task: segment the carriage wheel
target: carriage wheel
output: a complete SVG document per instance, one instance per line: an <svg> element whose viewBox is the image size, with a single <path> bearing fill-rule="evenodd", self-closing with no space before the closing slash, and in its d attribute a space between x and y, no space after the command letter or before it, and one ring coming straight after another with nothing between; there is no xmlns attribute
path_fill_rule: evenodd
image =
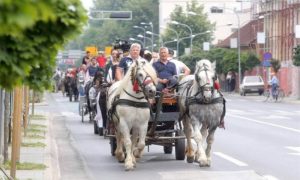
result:
<svg viewBox="0 0 300 180"><path fill-rule="evenodd" d="M164 146L163 150L164 148L164 153L167 154L172 154L173 146L172 148L172 144L171 146Z"/></svg>
<svg viewBox="0 0 300 180"><path fill-rule="evenodd" d="M163 147L165 155L166 154L172 154L173 147L171 143L170 145L167 145ZM172 133L166 133L165 136L170 137L172 137ZM173 121L172 123L172 127L174 127Z"/></svg>
<svg viewBox="0 0 300 180"><path fill-rule="evenodd" d="M175 142L175 154L176 160L184 160L185 158L185 139L177 139ZM181 132L177 132L176 135L178 135L176 136L181 135L179 136L184 135L182 131Z"/></svg>
<svg viewBox="0 0 300 180"><path fill-rule="evenodd" d="M116 138L114 137L110 137L110 141L111 153L112 156L115 156L115 151L117 147L116 140Z"/></svg>
<svg viewBox="0 0 300 180"><path fill-rule="evenodd" d="M97 122L95 120L94 123L94 134L98 134L99 133L98 128Z"/></svg>
<svg viewBox="0 0 300 180"><path fill-rule="evenodd" d="M81 110L81 120L83 124L84 121L84 107L82 105Z"/></svg>
<svg viewBox="0 0 300 180"><path fill-rule="evenodd" d="M104 128L102 127L100 127L98 128L99 136L103 136L104 134Z"/></svg>

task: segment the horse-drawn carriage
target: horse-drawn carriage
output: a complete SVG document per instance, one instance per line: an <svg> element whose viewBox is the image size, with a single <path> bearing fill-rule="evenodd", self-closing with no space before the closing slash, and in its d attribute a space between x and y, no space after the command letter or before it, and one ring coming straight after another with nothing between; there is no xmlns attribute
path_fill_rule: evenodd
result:
<svg viewBox="0 0 300 180"><path fill-rule="evenodd" d="M155 83L157 78L155 71L149 63L141 59L133 63L123 79L115 83L108 89L107 96L107 113L108 119L105 136L110 138L111 153L121 162L125 161L125 170L133 170L136 164L136 158L140 158L145 146L153 144L164 146L164 153L172 153L173 146L175 146L175 156L177 160L184 160L186 154L188 163L198 162L200 166L210 166L211 162L211 147L213 142L215 129L219 126L224 115L224 100L215 86L216 77L214 64L207 60L202 60L197 63L194 75L182 79L179 84L178 90L179 96L171 95L160 93L158 97L156 92ZM195 152L191 143L191 138L195 139L197 146ZM205 151L202 144L205 140L208 143ZM185 137L187 140L187 146L185 150ZM154 103L148 99L156 99Z"/></svg>
<svg viewBox="0 0 300 180"><path fill-rule="evenodd" d="M148 145L158 145L163 146L163 150L165 154L172 154L173 146L175 147L175 156L176 160L184 160L185 156L185 137L183 131L181 122L178 121L179 117L179 111L177 101L177 97L175 96L166 95L162 93L156 98L157 102L151 105L151 117L148 123L147 134L145 144ZM109 137L111 150L111 155L115 156L115 151L117 147L115 135L115 129L113 121L109 121L107 128L107 134L104 136Z"/></svg>

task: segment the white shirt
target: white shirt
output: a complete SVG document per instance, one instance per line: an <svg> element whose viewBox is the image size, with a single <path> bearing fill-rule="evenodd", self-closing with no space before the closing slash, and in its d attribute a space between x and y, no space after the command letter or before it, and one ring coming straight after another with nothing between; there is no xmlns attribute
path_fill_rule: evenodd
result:
<svg viewBox="0 0 300 180"><path fill-rule="evenodd" d="M174 59L170 59L169 61L175 64L176 68L177 75L181 74L183 72L186 65L182 62L178 60Z"/></svg>

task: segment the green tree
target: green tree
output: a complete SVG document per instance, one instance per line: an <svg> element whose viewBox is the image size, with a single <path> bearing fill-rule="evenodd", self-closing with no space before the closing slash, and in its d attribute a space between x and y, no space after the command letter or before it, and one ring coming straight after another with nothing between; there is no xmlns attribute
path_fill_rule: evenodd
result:
<svg viewBox="0 0 300 180"><path fill-rule="evenodd" d="M55 65L55 57L58 51L66 42L80 31L86 18L86 13L79 0L68 0L63 1L55 0L43 0L36 2L26 0L21 3L18 1L1 1L0 6L0 26L5 27L3 31L1 27L0 38L0 77L6 77L0 79L0 87L11 89L15 86L24 83L37 90L42 90L50 86L50 80L53 73L53 69ZM16 30L11 30L16 27Z"/></svg>
<svg viewBox="0 0 300 180"><path fill-rule="evenodd" d="M294 59L293 64L296 66L300 66L300 45L296 45L298 46L295 48L294 47L294 52L293 61Z"/></svg>
<svg viewBox="0 0 300 180"><path fill-rule="evenodd" d="M158 34L158 23L159 5L158 0L114 0L110 1L104 0L94 0L94 6L91 10L122 11L132 11L132 21L110 20L89 20L90 25L78 40L77 38L75 43L73 42L68 45L67 48L78 48L78 44L76 42L80 42L81 48L90 45L95 45L101 49L108 45L110 45L118 38L127 40L131 37L136 38L136 35L143 34L141 30L132 28L134 25L141 26L140 23L145 21L146 23L153 22L154 32ZM151 27L146 27L146 30L151 31ZM149 41L147 45L150 45Z"/></svg>
<svg viewBox="0 0 300 180"><path fill-rule="evenodd" d="M188 25L191 29L194 35L195 34L200 33L208 31L213 31L214 27L214 24L211 24L207 17L207 16L203 11L204 7L203 6L198 4L197 1L193 0L192 2L188 3L185 9L184 10L182 6L177 6L171 14L170 19L170 21L176 21L180 23ZM196 49L202 47L203 42L208 41L210 42L212 36L208 33L202 35L196 36L193 40L193 49ZM190 37L190 32L188 28L180 25L170 24L169 22L168 26L172 29L176 29L179 35L179 38L188 37ZM179 52L180 55L183 54L185 46L186 47L190 47L190 38L186 38L186 39L181 41L180 43ZM163 36L165 41L169 41L175 39L175 35L173 31L166 29L166 31ZM185 12L193 12L197 14L195 15L190 15ZM175 43L173 43L173 48L176 48Z"/></svg>

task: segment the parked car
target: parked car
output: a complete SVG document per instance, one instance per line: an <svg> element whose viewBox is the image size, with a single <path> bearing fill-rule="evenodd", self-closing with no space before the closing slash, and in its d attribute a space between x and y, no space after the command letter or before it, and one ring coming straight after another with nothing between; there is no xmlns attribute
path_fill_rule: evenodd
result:
<svg viewBox="0 0 300 180"><path fill-rule="evenodd" d="M243 80L241 85L240 86L240 94L243 96L247 95L245 94L248 93L259 93L257 94L262 95L264 91L264 82L261 76L245 76Z"/></svg>

